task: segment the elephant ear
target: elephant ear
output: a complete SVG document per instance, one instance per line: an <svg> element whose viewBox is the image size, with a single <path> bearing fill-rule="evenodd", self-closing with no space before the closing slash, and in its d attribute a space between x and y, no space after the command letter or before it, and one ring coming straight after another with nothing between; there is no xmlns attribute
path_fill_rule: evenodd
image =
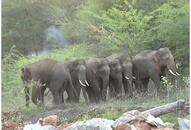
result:
<svg viewBox="0 0 191 130"><path fill-rule="evenodd" d="M153 58L153 60L155 63L159 63L160 61L160 55L157 53L156 53Z"/></svg>
<svg viewBox="0 0 191 130"><path fill-rule="evenodd" d="M21 73L21 78L26 81L33 79L32 78L31 73L29 68L25 67L24 66L21 70L22 74Z"/></svg>

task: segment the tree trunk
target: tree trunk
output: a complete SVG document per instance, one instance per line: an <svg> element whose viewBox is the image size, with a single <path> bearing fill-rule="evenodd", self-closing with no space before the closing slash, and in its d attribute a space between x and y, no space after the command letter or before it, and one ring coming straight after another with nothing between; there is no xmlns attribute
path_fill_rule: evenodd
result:
<svg viewBox="0 0 191 130"><path fill-rule="evenodd" d="M178 101L164 105L157 107L141 112L137 111L138 110L133 110L126 113L125 113L120 117L113 123L112 128L115 128L118 124L123 123L128 123L136 119L141 117L146 118L149 113L154 116L156 117L157 116L161 116L159 115L165 114L178 110L183 110L185 108L185 104L186 105L184 100L178 100Z"/></svg>
<svg viewBox="0 0 191 130"><path fill-rule="evenodd" d="M178 101L164 105L150 109L143 112L141 113L145 114L149 114L149 113L154 116L156 117L161 115L165 114L178 110L183 110L185 105L185 104L184 100L178 100Z"/></svg>

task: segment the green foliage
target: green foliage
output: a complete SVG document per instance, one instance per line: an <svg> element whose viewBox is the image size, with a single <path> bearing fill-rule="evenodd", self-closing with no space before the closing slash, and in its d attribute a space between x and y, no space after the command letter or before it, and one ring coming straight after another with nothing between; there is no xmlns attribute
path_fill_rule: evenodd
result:
<svg viewBox="0 0 191 130"><path fill-rule="evenodd" d="M121 113L118 111L114 109L110 111L108 111L102 114L102 118L108 119L111 120L115 120L120 117L122 113Z"/></svg>
<svg viewBox="0 0 191 130"><path fill-rule="evenodd" d="M172 48L170 49L175 50L175 59L182 62L183 58L184 59L183 66L187 66L189 63L188 64L189 52L189 10L189 5L187 0L182 0L184 1L174 1L168 2L164 4L154 11L152 15L156 18L154 20L154 29L151 31L153 40L148 46L150 46L154 48L162 46L166 46Z"/></svg>
<svg viewBox="0 0 191 130"><path fill-rule="evenodd" d="M104 41L107 42L111 43L113 42L118 45L121 47L119 48L124 48L130 53L139 51L134 48L136 48L145 42L144 34L148 27L148 23L149 21L152 17L144 15L143 12L133 8L133 7L129 2L125 1L124 0L122 8L120 5L116 4L115 5L115 6L103 13L102 18L103 22L102 25L108 33L109 31L111 36L105 39L104 37Z"/></svg>
<svg viewBox="0 0 191 130"><path fill-rule="evenodd" d="M46 27L46 24L42 23L44 22L40 20L34 15L40 10L34 8L37 6L38 2L36 3L31 2L33 1L23 0L18 0L14 1L18 4L14 4L13 0L8 0L3 2L2 3L2 16L3 14L2 23L2 48L3 56L5 55L8 50L13 46L11 45L15 45L18 50L24 54L27 54L28 52L37 51L41 49L42 49L42 43L44 35L44 31Z"/></svg>
<svg viewBox="0 0 191 130"><path fill-rule="evenodd" d="M189 87L190 83L190 78L188 77L183 77L182 79L184 83L184 85L185 87Z"/></svg>
<svg viewBox="0 0 191 130"><path fill-rule="evenodd" d="M167 114L160 116L160 117L163 122L168 122L173 123L177 122L177 117L171 114Z"/></svg>
<svg viewBox="0 0 191 130"><path fill-rule="evenodd" d="M68 121L69 120L65 117L59 117L59 123L64 124L62 123L67 123Z"/></svg>
<svg viewBox="0 0 191 130"><path fill-rule="evenodd" d="M166 77L162 76L162 81L161 81L163 84L167 89L169 92L173 87L173 86L169 79Z"/></svg>

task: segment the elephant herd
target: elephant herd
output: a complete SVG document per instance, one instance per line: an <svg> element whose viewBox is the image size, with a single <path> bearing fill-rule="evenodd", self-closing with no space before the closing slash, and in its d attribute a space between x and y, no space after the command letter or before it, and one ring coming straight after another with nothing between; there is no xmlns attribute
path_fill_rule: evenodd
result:
<svg viewBox="0 0 191 130"><path fill-rule="evenodd" d="M37 105L39 104L44 104L44 94L47 87L50 91L53 97L53 104L61 104L65 102L64 96L64 92L66 92L68 96L66 100L74 102L79 102L81 90L86 101L87 102L94 102L105 101L109 98L121 98L123 95L123 89L126 98L130 98L134 96L134 90L138 93L145 93L147 90L149 79L151 79L154 83L158 92L160 90L161 82L161 76L165 76L169 71L172 79L173 79L180 74L176 70L175 62L171 51L167 47L156 50L147 50L139 53L133 56L124 53L122 54L113 54L107 57L98 58L76 59L66 59L63 61L58 61L51 59L46 59L30 64L25 65L21 70L21 78L25 86L25 90L26 106L30 105L29 104L30 95L29 89L29 85L31 81L35 81L32 85L32 93L31 98L33 103Z"/></svg>

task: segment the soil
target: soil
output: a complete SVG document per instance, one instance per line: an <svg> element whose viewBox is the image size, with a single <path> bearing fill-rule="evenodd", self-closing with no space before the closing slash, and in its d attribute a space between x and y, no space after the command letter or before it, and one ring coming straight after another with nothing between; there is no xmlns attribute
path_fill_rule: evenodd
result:
<svg viewBox="0 0 191 130"><path fill-rule="evenodd" d="M6 113L2 112L3 116L5 120L12 119L13 117L18 118L18 117L22 118L21 120L25 122L30 122L35 123L39 118L43 118L48 116L51 115L56 115L61 118L65 118L67 121L68 122L74 122L80 119L80 117L84 115L84 114L88 114L91 117L100 117L100 115L106 112L110 111L114 109L122 113L126 112L127 108L119 106L115 106L115 107L108 105L104 105L104 103L100 103L102 104L90 104L81 106L78 104L70 104L66 106L61 106L47 107L43 109L45 110L35 111L20 111L8 112ZM130 108L127 109L129 110L138 110L143 111L148 109L150 108L146 108L138 107L136 108L134 107Z"/></svg>

